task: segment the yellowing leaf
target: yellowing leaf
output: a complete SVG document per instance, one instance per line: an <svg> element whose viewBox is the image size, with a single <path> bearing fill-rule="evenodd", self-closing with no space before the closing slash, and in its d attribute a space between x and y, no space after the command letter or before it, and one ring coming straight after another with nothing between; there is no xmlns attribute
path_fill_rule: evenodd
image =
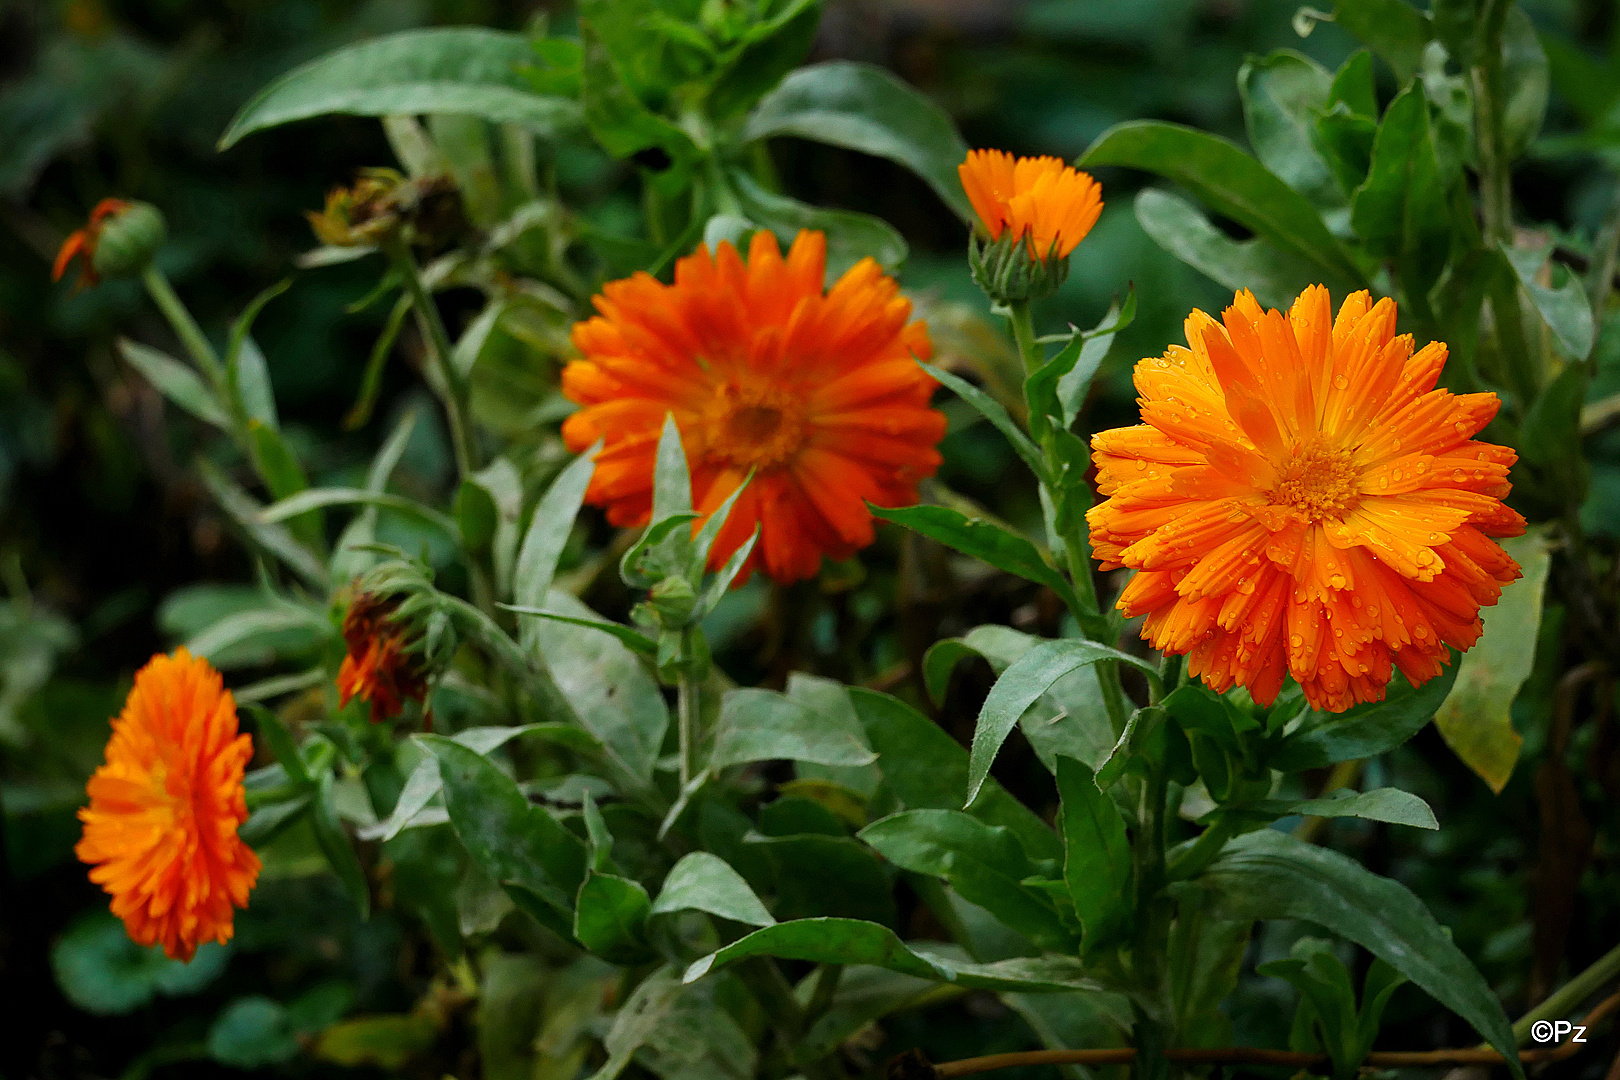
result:
<svg viewBox="0 0 1620 1080"><path fill-rule="evenodd" d="M1505 588L1497 605L1482 610L1484 632L1478 643L1462 657L1454 686L1435 715L1435 723L1452 750L1498 794L1510 777L1523 741L1512 725L1509 709L1519 689L1532 670L1551 546L1543 530L1531 530L1521 537L1502 541L1502 546L1521 566L1524 576Z"/></svg>

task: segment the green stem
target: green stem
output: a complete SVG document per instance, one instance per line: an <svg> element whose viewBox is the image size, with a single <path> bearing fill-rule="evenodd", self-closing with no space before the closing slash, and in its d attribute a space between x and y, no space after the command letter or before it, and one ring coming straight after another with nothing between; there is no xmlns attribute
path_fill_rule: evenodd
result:
<svg viewBox="0 0 1620 1080"><path fill-rule="evenodd" d="M799 1061L797 1055L798 1043L807 1029L807 1014L776 962L768 957L752 957L733 968L767 1015L792 1065L796 1067L810 1080L842 1080L843 1071L833 1058L826 1057L813 1061Z"/></svg>
<svg viewBox="0 0 1620 1080"><path fill-rule="evenodd" d="M700 689L697 682L690 674L683 671L678 678L677 695L679 750L679 773L681 790L685 791L697 772L697 724L700 707Z"/></svg>
<svg viewBox="0 0 1620 1080"><path fill-rule="evenodd" d="M430 379L445 406L459 478L465 482L476 469L477 457L468 416L467 384L454 367L452 346L437 305L422 278L414 256L404 238L396 235L385 242L385 249L399 271L416 310L427 341L434 378Z"/></svg>
<svg viewBox="0 0 1620 1080"><path fill-rule="evenodd" d="M843 968L843 964L831 963L818 964L811 1000L807 1007L807 1023L812 1024L831 1007Z"/></svg>
<svg viewBox="0 0 1620 1080"><path fill-rule="evenodd" d="M1517 1043L1522 1046L1529 1041L1532 1027L1538 1020L1565 1019L1585 1000L1606 984L1620 976L1620 946L1616 946L1514 1023L1513 1030Z"/></svg>
<svg viewBox="0 0 1620 1080"><path fill-rule="evenodd" d="M151 298L172 326L191 358L212 382L217 390L224 390L224 369L215 351L186 307L174 291L164 274L153 264L149 264L143 275L143 281Z"/></svg>
<svg viewBox="0 0 1620 1080"><path fill-rule="evenodd" d="M1480 15L1475 66L1472 75L1474 89L1476 138L1479 154L1479 176L1484 229L1488 243L1510 243L1512 238L1511 199L1507 153L1503 128L1504 99L1502 65L1502 41L1506 18L1513 0L1485 0Z"/></svg>
<svg viewBox="0 0 1620 1080"><path fill-rule="evenodd" d="M1168 881L1182 881L1197 875L1217 857L1229 839L1236 835L1238 828L1229 815L1222 815L1191 843L1179 847L1167 863L1166 876Z"/></svg>
<svg viewBox="0 0 1620 1080"><path fill-rule="evenodd" d="M1114 646L1106 631L1107 621L1101 616L1099 600L1091 571L1091 550L1081 517L1081 526L1070 535L1061 536L1067 568L1081 608L1073 613L1085 637L1101 644ZM1005 310L1027 378L1045 363L1044 350L1035 334L1030 304L1027 300L1008 302ZM1105 706L1114 730L1123 731L1129 714L1129 706L1119 679L1118 664L1113 661L1105 661L1096 665ZM1044 440L1042 449L1051 473L1057 475L1061 466L1050 440Z"/></svg>

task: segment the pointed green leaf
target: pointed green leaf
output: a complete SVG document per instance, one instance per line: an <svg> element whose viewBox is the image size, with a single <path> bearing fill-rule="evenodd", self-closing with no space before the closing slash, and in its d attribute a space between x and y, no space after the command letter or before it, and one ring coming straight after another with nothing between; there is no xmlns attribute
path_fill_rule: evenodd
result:
<svg viewBox="0 0 1620 1080"><path fill-rule="evenodd" d="M1069 757L1058 757L1056 776L1061 801L1060 812L1065 847L1064 878L1085 932L1085 946L1088 951L1120 934L1134 908L1134 884L1132 855L1123 820L1111 798L1099 788L1089 766Z"/></svg>
<svg viewBox="0 0 1620 1080"><path fill-rule="evenodd" d="M717 855L699 851L683 856L669 872L657 897L650 909L651 914L663 914L686 910L700 910L719 917L756 926L767 926L776 922L740 874Z"/></svg>

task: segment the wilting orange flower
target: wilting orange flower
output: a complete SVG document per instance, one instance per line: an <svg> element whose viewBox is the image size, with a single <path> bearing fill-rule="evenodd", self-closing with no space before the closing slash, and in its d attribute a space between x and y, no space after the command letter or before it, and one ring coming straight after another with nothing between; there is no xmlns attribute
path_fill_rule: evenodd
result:
<svg viewBox="0 0 1620 1080"><path fill-rule="evenodd" d="M380 722L398 714L406 700L422 701L427 693L426 675L420 658L409 647L410 631L389 619L397 603L362 592L352 602L345 616L341 632L347 647L347 654L341 663L337 679L341 706L357 696L370 704L371 722Z"/></svg>
<svg viewBox="0 0 1620 1080"><path fill-rule="evenodd" d="M1057 157L1016 158L1000 150L971 150L958 171L966 194L993 241L1010 229L1015 240L1028 235L1035 254L1043 257L1055 247L1057 257L1067 257L1096 223L1103 206L1100 187L1090 175L1067 166Z"/></svg>
<svg viewBox="0 0 1620 1080"><path fill-rule="evenodd" d="M199 944L232 938L234 908L245 906L261 862L237 834L247 815L243 783L244 769L253 752L250 736L239 733L234 699L210 664L180 648L173 656L157 655L138 673L120 716L114 719L105 761L88 781L89 806L78 811L85 828L74 852L93 867L88 876L112 895L111 910L123 920L131 939L145 946L160 942L168 957L189 961Z"/></svg>
<svg viewBox="0 0 1620 1080"><path fill-rule="evenodd" d="M689 460L695 509L712 513L753 472L710 552L710 567L719 567L760 526L761 537L748 561L783 582L815 575L823 554L844 559L874 539L868 501L889 506L914 503L918 481L932 474L941 459L935 448L945 431L944 416L927 405L935 383L913 360L932 354L925 325L908 321L912 306L871 258L854 265L824 294L825 235L800 231L785 261L771 232L755 232L746 262L727 241L712 256L706 245L677 263L672 286L643 273L608 284L594 301L600 315L575 325L572 339L583 356L563 371L563 392L586 407L568 418L561 431L576 453L604 438L586 500L607 507L610 522L627 528L646 524L650 516L656 449L666 414L673 414Z"/></svg>
<svg viewBox="0 0 1620 1080"><path fill-rule="evenodd" d="M100 280L93 266L97 241L102 228L107 219L127 209L133 204L126 200L106 197L93 208L86 226L71 233L60 249L53 264L52 281L60 281L74 257L82 256L79 280L79 286L94 285Z"/></svg>
<svg viewBox="0 0 1620 1080"><path fill-rule="evenodd" d="M1135 367L1144 425L1102 432L1093 439L1100 491L1110 497L1087 513L1095 552L1105 568L1132 567L1138 571L1118 601L1128 615L1146 615L1142 635L1163 652L1190 654L1189 670L1217 690L1245 684L1258 702L1269 705L1291 673L1313 706L1334 711L1382 698L1394 664L1415 686L1440 673L1452 647L1466 650L1480 637L1479 607L1492 605L1520 568L1490 537L1519 535L1525 521L1500 501L1508 494L1512 449L1470 439L1494 417L1500 403L1493 393L1458 395L1435 388L1448 349L1437 341L1414 353L1411 335L1395 335L1396 305L1360 292L1347 297L1334 320L1326 288L1315 286L1302 293L1289 312L1263 311L1249 292L1239 292L1221 324L1196 309L1185 323L1190 349L1175 346Z"/></svg>

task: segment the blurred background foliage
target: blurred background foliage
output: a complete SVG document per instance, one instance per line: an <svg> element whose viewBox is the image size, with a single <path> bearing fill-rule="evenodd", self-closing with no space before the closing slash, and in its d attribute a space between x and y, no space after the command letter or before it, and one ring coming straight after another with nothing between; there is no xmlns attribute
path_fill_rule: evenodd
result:
<svg viewBox="0 0 1620 1080"><path fill-rule="evenodd" d="M190 466L206 436L115 355L116 334L167 344L168 331L132 281L82 291L49 282L50 257L97 199L116 194L159 204L171 224L162 264L206 329L221 333L245 298L286 276L314 242L304 218L328 188L392 157L376 121L344 117L278 128L218 154L214 143L239 105L277 74L345 43L413 26L473 24L520 30L541 14L566 27L568 5L465 0L16 0L0 4L0 724L0 799L4 806L0 978L10 989L0 1070L18 1078L217 1075L222 1067L340 1075L353 1065L438 1077L501 1073L501 1039L534 1023L535 973L515 968L485 986L506 988L477 1032L461 1007L469 986L433 980L433 936L420 915L386 905L362 923L315 852L274 857L232 944L183 969L130 944L72 854L83 788L135 667L251 599L253 568ZM1244 141L1235 75L1245 57L1293 47L1335 69L1353 43L1329 21L1299 37L1292 0L829 0L812 56L882 63L945 105L971 145L1074 158L1109 125L1131 118L1171 119ZM1432 730L1370 768L1433 805L1444 828L1425 834L1347 818L1321 837L1417 890L1515 1011L1609 947L1620 914L1620 740L1608 701L1567 738L1574 802L1551 811L1537 793L1549 736L1580 686L1555 686L1560 635L1542 633L1545 651L1515 716L1526 743L1518 770L1498 797L1452 756ZM740 680L777 684L794 668L894 688L929 642L995 620L1051 633L1057 618L1027 586L990 574L945 594L906 568L929 554L891 529L867 557L783 594L758 581L730 597L710 628L722 661ZM320 485L358 476L397 417L426 398L412 364L422 352L407 328L368 423L348 424L387 305L356 306L374 283L372 270L354 262L301 272L256 323L288 439ZM1620 16L1612 0L1527 1L1550 63L1553 92L1546 125L1514 180L1525 217L1557 223L1556 243L1578 264L1606 213L1620 169ZM941 346L992 378L1013 356L968 279L960 223L922 182L896 165L816 144L780 139L772 146L784 190L810 203L867 211L894 224L912 247L901 278L926 311ZM1064 287L1038 313L1050 329L1094 324L1132 281L1141 303L1135 323L1117 338L1096 389L1094 429L1133 419L1130 364L1178 340L1189 308L1218 309L1230 294L1155 246L1130 210L1145 175L1104 169L1106 208ZM869 1035L871 1060L919 1044L936 1060L1031 1045L1027 1022L987 995L969 994L944 1008L895 1016ZM953 401L941 480L1011 521L1038 520L1039 508L1007 445ZM555 147L546 162L572 203L607 232L632 230L638 215L628 169L584 143ZM506 409L514 432L547 403L555 361L513 337L481 393L484 421ZM1585 528L1611 550L1620 533L1620 435L1594 429ZM451 452L426 407L395 479L401 491L442 498L451 483ZM1240 989L1236 1042L1284 1042L1291 991L1278 980L1254 978ZM1388 1014L1392 1042L1452 1046L1468 1034L1421 995L1402 990ZM1027 803L1051 803L1050 781L1017 735L996 771ZM959 681L940 718L963 738L990 673ZM1620 355L1598 355L1591 404L1620 391ZM1249 966L1287 954L1286 926L1256 944ZM332 1028L343 1017L382 1014L393 1026ZM411 543L406 526L383 515L382 536ZM538 440L535 459L564 460L556 440ZM597 609L622 614L625 597L592 595ZM292 638L276 654L319 647ZM478 310L470 289L460 325Z"/></svg>

